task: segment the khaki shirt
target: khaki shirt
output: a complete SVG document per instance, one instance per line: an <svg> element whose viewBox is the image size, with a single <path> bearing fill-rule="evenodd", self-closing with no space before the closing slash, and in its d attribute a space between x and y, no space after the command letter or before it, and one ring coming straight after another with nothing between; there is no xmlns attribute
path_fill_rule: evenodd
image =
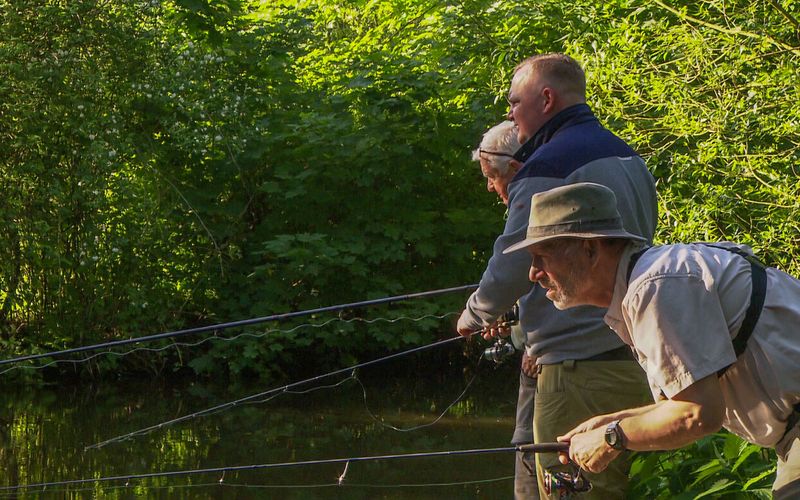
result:
<svg viewBox="0 0 800 500"><path fill-rule="evenodd" d="M774 268L767 269L767 289L764 307L745 351L737 361L731 340L738 332L750 301L751 275L749 262L729 251L700 244L656 246L643 254L632 272L629 287L626 278L630 256L642 247L630 245L623 254L618 267L614 292L605 321L633 350L646 373L655 399L662 395L671 398L697 381L729 367L719 380L726 407L723 427L759 446L775 446L786 430L786 422L800 396L800 281Z"/></svg>

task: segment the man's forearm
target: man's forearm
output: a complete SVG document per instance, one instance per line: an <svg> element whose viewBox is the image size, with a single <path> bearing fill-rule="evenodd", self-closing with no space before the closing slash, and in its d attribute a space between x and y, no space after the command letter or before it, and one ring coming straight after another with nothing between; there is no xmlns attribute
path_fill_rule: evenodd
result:
<svg viewBox="0 0 800 500"><path fill-rule="evenodd" d="M639 451L676 449L687 445L696 440L719 430L724 417L725 407L716 373L712 374L692 384L670 399L655 403L648 411L621 420L620 425L627 438L626 448Z"/></svg>
<svg viewBox="0 0 800 500"><path fill-rule="evenodd" d="M627 409L616 412L612 414L607 414L607 421L619 420L627 418L637 417L646 414L651 411L655 408L656 404L652 404L646 406L634 408Z"/></svg>
<svg viewBox="0 0 800 500"><path fill-rule="evenodd" d="M458 324L459 331L466 329L475 329L490 325L501 315L508 311L519 299L531 290L532 285L528 278L528 272L531 262L530 255L526 252L518 252L510 254L502 254L505 249L525 238L529 215L530 198L533 192L529 182L513 183L510 189L510 203L509 216L503 232L496 240L493 246L493 253L481 278L479 287L469 298Z"/></svg>
<svg viewBox="0 0 800 500"><path fill-rule="evenodd" d="M567 434L570 435L585 432L600 428L604 429L607 424L616 420L621 420L625 418L635 417L646 413L652 410L655 405L649 405L647 406L627 409L612 413L600 415L591 418L582 423Z"/></svg>
<svg viewBox="0 0 800 500"><path fill-rule="evenodd" d="M719 421L708 415L708 410L702 406L690 402L667 400L637 410L643 410L630 415L620 415L620 425L627 439L626 448L632 450L640 451L676 449L687 445L706 435L716 432L720 427Z"/></svg>
<svg viewBox="0 0 800 500"><path fill-rule="evenodd" d="M559 436L559 441L570 441L569 458L585 470L596 473L605 470L609 463L619 456L621 450L607 445L605 437L606 427L610 421L619 420L619 428L625 434L623 444L625 449L640 451L661 450L678 448L686 445L701 437L714 431L710 426L698 425L702 420L702 406L694 403L678 401L664 401L649 406L596 417L580 425L565 436ZM563 453L560 459L566 465L567 456Z"/></svg>

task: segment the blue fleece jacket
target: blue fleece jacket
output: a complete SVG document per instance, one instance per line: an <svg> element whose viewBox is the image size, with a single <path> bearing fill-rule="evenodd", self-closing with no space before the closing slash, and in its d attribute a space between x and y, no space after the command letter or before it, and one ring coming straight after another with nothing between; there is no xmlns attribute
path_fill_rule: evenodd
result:
<svg viewBox="0 0 800 500"><path fill-rule="evenodd" d="M509 246L524 239L526 234L532 195L559 186L579 182L596 182L614 190L626 230L652 241L657 219L657 208L655 183L642 158L622 140L603 127L586 104L578 104L563 110L546 123L530 140L533 151L509 185L509 213L503 234L494 243L493 254L481 279L479 288L470 297L457 326L476 329L490 325L516 302L520 302L520 323L526 338L526 348L529 354L537 356L540 364L553 364L569 359L584 359L623 345L621 340L603 323L604 309L586 306L560 311L547 299L543 288L530 282L527 275L531 262L528 252L501 253Z"/></svg>

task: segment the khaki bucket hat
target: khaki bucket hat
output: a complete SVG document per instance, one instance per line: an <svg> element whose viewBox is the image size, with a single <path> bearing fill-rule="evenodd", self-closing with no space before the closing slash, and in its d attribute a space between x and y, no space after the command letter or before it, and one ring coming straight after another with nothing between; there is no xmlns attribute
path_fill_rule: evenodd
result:
<svg viewBox="0 0 800 500"><path fill-rule="evenodd" d="M623 238L646 242L645 238L632 234L624 230L621 217L617 209L616 197L611 189L600 184L585 182L562 186L533 195L531 201L531 210L526 239L507 248L503 253L506 254L545 241L558 238L577 238L581 239L604 238Z"/></svg>

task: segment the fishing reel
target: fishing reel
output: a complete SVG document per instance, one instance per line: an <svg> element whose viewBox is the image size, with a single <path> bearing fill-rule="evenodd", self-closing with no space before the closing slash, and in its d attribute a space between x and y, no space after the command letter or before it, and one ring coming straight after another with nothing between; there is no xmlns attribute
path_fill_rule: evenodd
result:
<svg viewBox="0 0 800 500"><path fill-rule="evenodd" d="M590 491L592 486L588 479L582 473L579 467L573 463L570 463L571 471L557 472L545 471L544 478L544 488L546 496L550 496L552 491L557 493L559 498L570 498L579 493L584 493Z"/></svg>
<svg viewBox="0 0 800 500"><path fill-rule="evenodd" d="M484 350L483 355L484 359L490 360L496 364L502 363L516 352L516 350L512 344L504 339L500 339L498 338L492 346Z"/></svg>
<svg viewBox="0 0 800 500"><path fill-rule="evenodd" d="M498 365L513 355L516 351L513 343L502 337L497 337L492 346L484 350L483 354L483 358L492 361ZM519 323L519 312L518 305L515 304L511 309L498 318L497 327L513 327Z"/></svg>

